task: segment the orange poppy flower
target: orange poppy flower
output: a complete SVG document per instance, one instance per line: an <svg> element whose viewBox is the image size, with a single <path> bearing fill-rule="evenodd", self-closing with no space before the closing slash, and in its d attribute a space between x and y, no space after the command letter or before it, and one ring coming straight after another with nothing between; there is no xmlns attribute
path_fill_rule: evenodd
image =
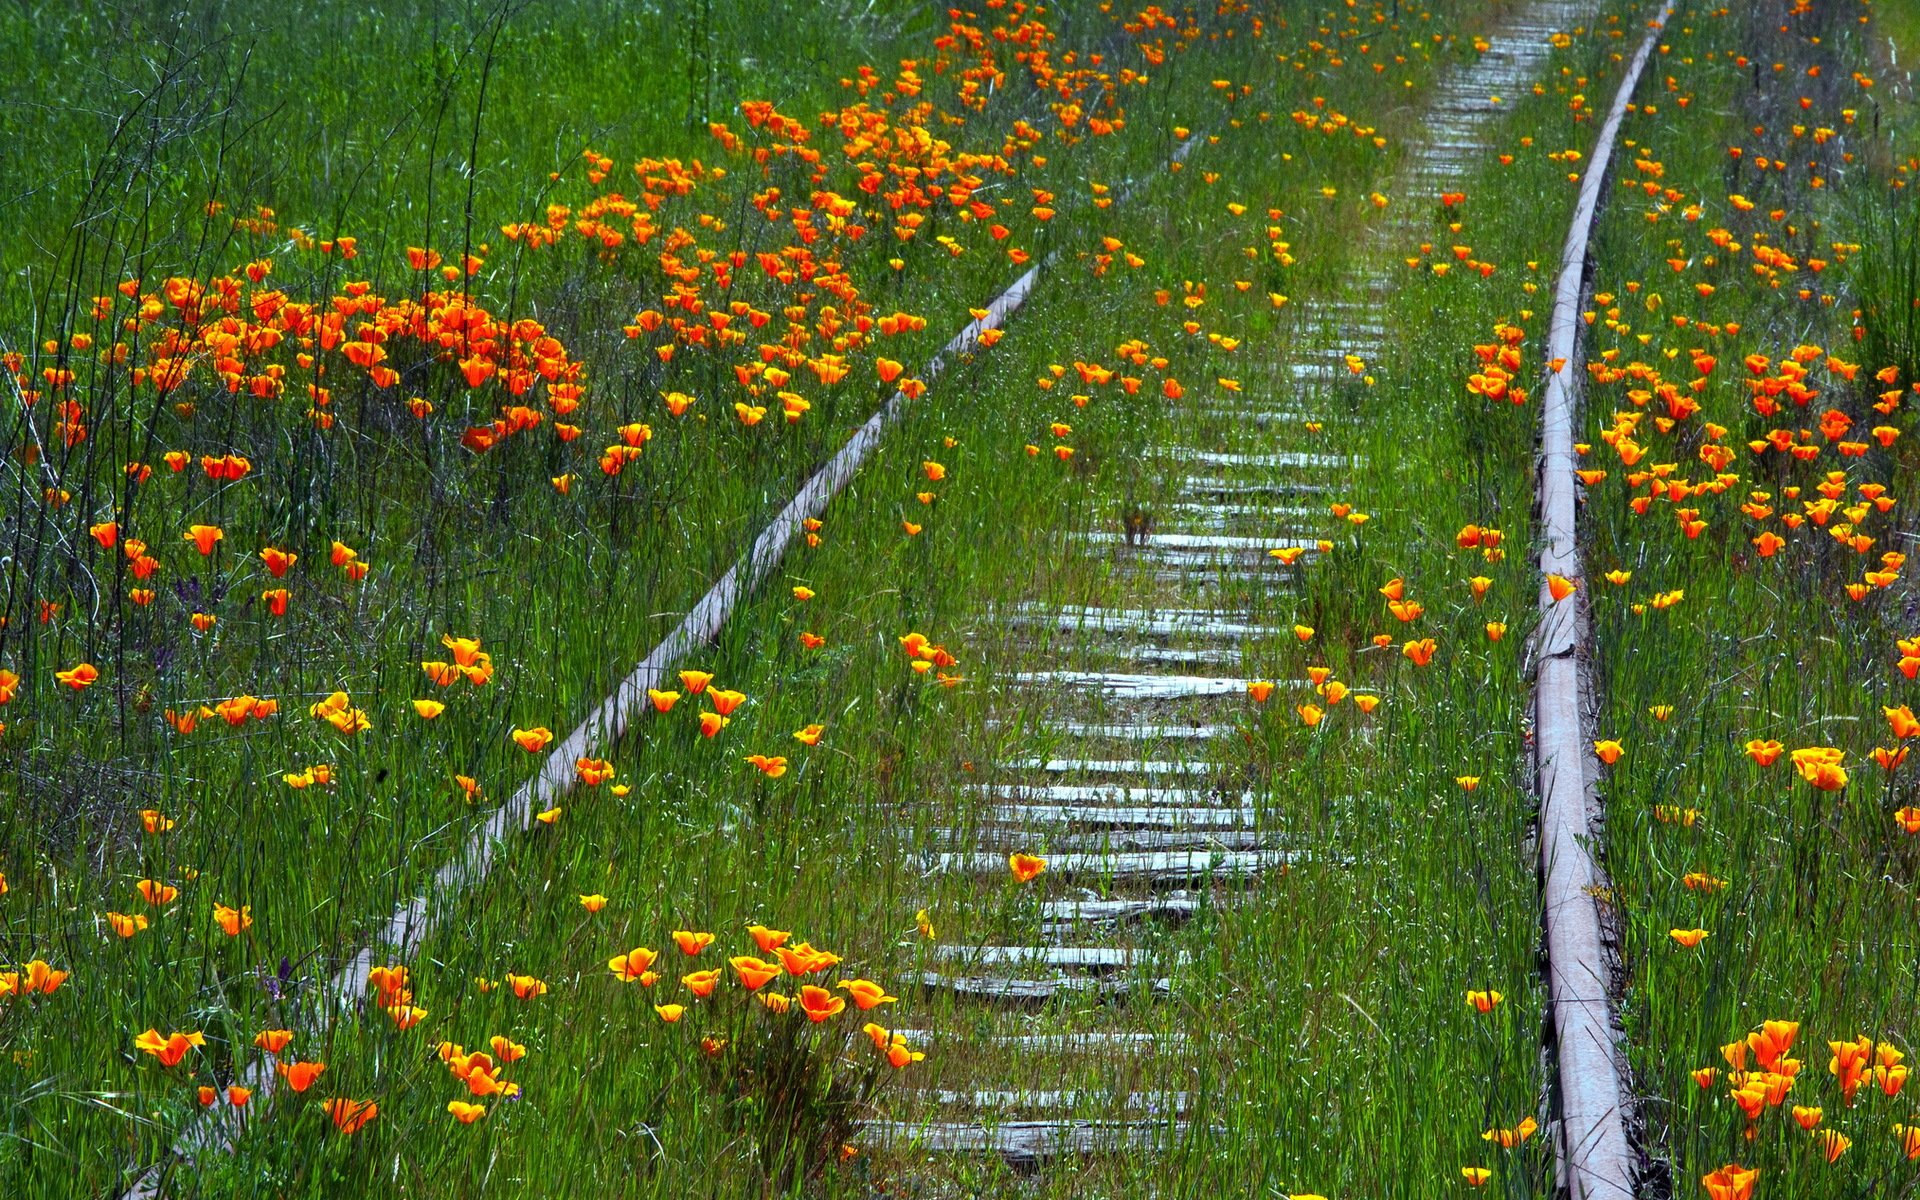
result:
<svg viewBox="0 0 1920 1200"><path fill-rule="evenodd" d="M696 956L716 939L712 933L680 930L673 932L672 937L682 953L688 956Z"/></svg>
<svg viewBox="0 0 1920 1200"><path fill-rule="evenodd" d="M343 1135L352 1136L378 1115L378 1105L371 1100L357 1101L335 1097L325 1102L324 1109Z"/></svg>
<svg viewBox="0 0 1920 1200"><path fill-rule="evenodd" d="M508 974L506 979L516 998L526 1001L545 995L549 990L547 984L535 977L528 975Z"/></svg>
<svg viewBox="0 0 1920 1200"><path fill-rule="evenodd" d="M216 923L228 937L235 937L253 925L249 906L243 906L238 909L217 903L213 910L213 916Z"/></svg>
<svg viewBox="0 0 1920 1200"><path fill-rule="evenodd" d="M77 692L86 689L99 679L99 672L92 664L83 662L69 669L55 671L55 677L58 682Z"/></svg>
<svg viewBox="0 0 1920 1200"><path fill-rule="evenodd" d="M257 1034L253 1041L256 1046L271 1054L278 1054L291 1042L293 1035L289 1029L271 1029Z"/></svg>
<svg viewBox="0 0 1920 1200"><path fill-rule="evenodd" d="M1848 782L1848 775L1843 765L1844 751L1831 747L1810 747L1793 751L1790 756L1794 766L1807 783L1820 790L1835 791L1844 789Z"/></svg>
<svg viewBox="0 0 1920 1200"><path fill-rule="evenodd" d="M205 1046L205 1039L201 1032L174 1032L164 1036L151 1028L135 1037L135 1048L158 1059L163 1067L171 1068L179 1063L191 1048Z"/></svg>
<svg viewBox="0 0 1920 1200"><path fill-rule="evenodd" d="M831 952L816 950L808 943L803 942L793 946L778 946L773 952L780 960L789 975L801 977L811 973L824 970L840 962L841 957Z"/></svg>
<svg viewBox="0 0 1920 1200"><path fill-rule="evenodd" d="M290 1089L296 1093L305 1092L326 1069L326 1064L317 1062L296 1062L276 1064L276 1070L286 1081Z"/></svg>
<svg viewBox="0 0 1920 1200"><path fill-rule="evenodd" d="M513 727L510 734L513 741L524 750L530 753L537 753L546 748L552 741L554 736L551 730L544 727L537 726L529 729Z"/></svg>
<svg viewBox="0 0 1920 1200"><path fill-rule="evenodd" d="M657 958L656 952L644 947L637 947L624 954L617 955L608 960L608 967L615 976L626 982L631 982L642 979Z"/></svg>
<svg viewBox="0 0 1920 1200"><path fill-rule="evenodd" d="M615 773L613 766L605 760L595 759L583 756L577 759L575 764L582 784L589 787L597 787L613 777Z"/></svg>
<svg viewBox="0 0 1920 1200"><path fill-rule="evenodd" d="M744 760L770 778L776 779L784 776L788 769L788 760L783 756L769 756L761 754L746 755Z"/></svg>
<svg viewBox="0 0 1920 1200"><path fill-rule="evenodd" d="M1920 718L1916 718L1910 706L1903 705L1897 708L1883 706L1883 712L1888 722L1894 737L1904 740L1913 737L1916 733L1920 733Z"/></svg>
<svg viewBox="0 0 1920 1200"><path fill-rule="evenodd" d="M869 1010L883 1003L897 1002L897 997L886 994L884 987L871 981L862 979L840 981L836 986L847 990L858 1009L864 1011Z"/></svg>
<svg viewBox="0 0 1920 1200"><path fill-rule="evenodd" d="M779 964L767 962L751 956L739 956L729 959L729 964L737 974L743 987L750 991L756 991L785 971Z"/></svg>
<svg viewBox="0 0 1920 1200"><path fill-rule="evenodd" d="M1046 860L1040 856L1023 853L1014 853L1009 856L1009 868L1017 882L1024 884L1030 882L1046 870Z"/></svg>
<svg viewBox="0 0 1920 1200"><path fill-rule="evenodd" d="M1711 1200L1751 1200L1754 1188L1759 1172L1730 1163L1702 1176L1702 1184Z"/></svg>
<svg viewBox="0 0 1920 1200"><path fill-rule="evenodd" d="M35 959L28 962L21 971L0 972L0 1000L12 995L50 995L57 991L70 975L68 971L53 969L45 960Z"/></svg>
<svg viewBox="0 0 1920 1200"><path fill-rule="evenodd" d="M748 927L747 931L754 940L762 953L772 953L792 936L790 932L775 930L765 926L756 924Z"/></svg>
<svg viewBox="0 0 1920 1200"><path fill-rule="evenodd" d="M831 994L827 989L812 985L806 985L801 988L800 1003L809 1020L814 1023L823 1022L837 1015L845 1009L846 1001Z"/></svg>
<svg viewBox="0 0 1920 1200"><path fill-rule="evenodd" d="M914 1062L922 1061L925 1057L924 1053L910 1050L904 1040L895 1040L887 1046L886 1051L889 1065L896 1069L902 1069Z"/></svg>
<svg viewBox="0 0 1920 1200"><path fill-rule="evenodd" d="M1482 1134L1483 1140L1498 1143L1503 1149L1511 1149L1522 1144L1538 1130L1538 1121L1530 1116L1521 1120L1516 1127L1491 1129Z"/></svg>
<svg viewBox="0 0 1920 1200"><path fill-rule="evenodd" d="M201 556L208 556L212 554L217 543L224 539L224 532L219 526L200 524L195 524L183 535L182 540L193 543Z"/></svg>

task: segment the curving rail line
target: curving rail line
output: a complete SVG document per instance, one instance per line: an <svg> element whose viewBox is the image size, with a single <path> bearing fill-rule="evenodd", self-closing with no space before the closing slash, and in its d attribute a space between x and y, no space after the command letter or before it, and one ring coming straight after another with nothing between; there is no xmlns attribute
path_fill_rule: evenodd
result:
<svg viewBox="0 0 1920 1200"><path fill-rule="evenodd" d="M1580 405L1581 302L1587 283L1588 243L1598 215L1621 120L1677 0L1666 0L1626 69L1595 141L1562 254L1550 318L1547 357L1565 365L1549 376L1544 395L1536 494L1540 541L1539 623L1534 642L1535 786L1540 799L1539 844L1551 1045L1554 1058L1557 1179L1571 1200L1632 1200L1640 1161L1628 1138L1629 1097L1620 1028L1613 1019L1610 953L1596 891L1606 877L1590 851L1602 816L1583 706L1592 692L1590 670L1591 621L1584 590L1557 602L1548 587L1548 575L1584 580L1578 545L1575 435Z"/></svg>

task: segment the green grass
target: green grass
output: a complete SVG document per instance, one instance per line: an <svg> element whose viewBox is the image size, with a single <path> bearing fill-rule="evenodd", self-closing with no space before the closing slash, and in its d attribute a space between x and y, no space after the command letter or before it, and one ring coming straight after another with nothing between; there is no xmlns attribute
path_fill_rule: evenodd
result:
<svg viewBox="0 0 1920 1200"><path fill-rule="evenodd" d="M1871 235L1858 224L1861 194L1888 186L1885 177L1841 170L1839 150L1861 152L1866 133L1849 129L1845 146L1813 147L1792 126L1845 128L1838 110L1859 104L1853 42L1815 17L1791 19L1784 37L1770 8L1747 25L1683 6L1667 67L1675 82L1656 113L1628 123L1638 153L1665 166L1661 184L1685 194L1652 221L1652 199L1626 190L1649 172L1626 172L1600 241L1594 349L1656 366L1659 379L1700 378L1685 355L1699 347L1717 357L1697 415L1663 436L1646 420L1640 471L1672 461L1674 479L1711 480L1698 458L1704 422L1717 422L1734 452L1727 489L1634 513L1627 506L1636 478L1597 437L1651 380L1598 381L1588 406L1593 465L1610 473L1591 493L1593 597L1605 707L1595 736L1622 738L1627 754L1607 775L1608 856L1628 966L1624 1011L1656 1160L1671 1170L1679 1195L1724 1161L1759 1166L1764 1194L1823 1194L1898 1186L1905 1155L1889 1126L1907 1119L1907 1104L1874 1092L1847 1106L1829 1072L1827 1041L1865 1035L1906 1048L1911 984L1895 965L1912 958L1900 917L1912 907L1912 847L1890 814L1907 801L1909 766L1886 773L1868 757L1874 745L1896 746L1877 707L1908 702L1892 642L1908 633L1904 581L1854 602L1843 588L1905 545L1900 506L1857 522L1873 545L1858 554L1810 522L1790 531L1776 514L1799 513L1828 471L1843 471L1851 504L1860 485L1882 480L1902 500L1913 482L1906 413L1874 413L1879 362L1854 337L1850 310L1873 298L1848 246ZM1803 1022L1795 1056L1805 1063L1783 1108L1770 1109L1747 1140L1720 1050L1771 1018ZM1854 381L1811 360L1817 394L1803 410L1783 394L1777 418L1755 412L1744 356L1783 361L1801 344L1861 365ZM1749 738L1845 749L1851 782L1844 792L1816 791L1785 760L1762 770L1742 750ZM1852 1147L1833 1167L1788 1115L1794 1105L1819 1107ZM1819 455L1804 463L1745 445L1775 427L1809 430ZM1829 408L1847 413L1869 453L1844 459L1817 427ZM1797 164L1786 174L1730 167L1727 146ZM1795 260L1772 277L1753 263L1763 239ZM1760 84L1727 58L1738 53L1785 68ZM1691 540L1675 520L1677 508L1696 508L1706 527ZM1710 936L1692 951L1675 944L1668 930L1700 927ZM1697 824L1661 821L1659 805L1700 810ZM1788 537L1771 559L1751 542L1765 530ZM1887 452L1866 431L1882 422L1903 434ZM1596 577L1609 569L1631 570L1631 582L1616 588ZM1688 886L1692 871L1726 882L1720 891ZM1684 588L1679 605L1656 610L1649 598ZM1688 1073L1711 1065L1720 1072L1704 1089ZM1713 228L1728 229L1739 250L1710 243ZM1687 116L1670 120L1675 94L1693 99ZM1755 490L1770 493L1764 509L1745 512ZM1744 194L1756 207L1739 212L1729 194ZM1829 175L1827 188L1809 189L1809 174ZM1689 259L1678 277L1664 259Z"/></svg>
<svg viewBox="0 0 1920 1200"><path fill-rule="evenodd" d="M22 1196L105 1192L131 1163L155 1161L196 1107L191 1084L229 1079L261 1027L296 1028L298 1054L329 1063L315 1095L378 1099L380 1118L346 1139L309 1099L283 1094L251 1118L236 1151L175 1174L179 1194L351 1195L396 1183L421 1194L773 1194L749 1024L704 1005L666 1026L646 1002L685 997L673 968L651 994L611 978L606 958L680 930L712 929L730 954L757 920L846 954L845 972L896 982L930 961L913 914L927 907L947 945L1031 939L1036 899L1064 889L927 875L940 830L978 820L973 780L1008 756L1050 753L1061 708L1008 679L1035 662L1100 661L1067 639L1017 639L998 617L1010 603L1191 602L1054 538L1167 506L1181 474L1157 447L1363 454L1305 526L1335 543L1291 584L1244 589L1257 618L1318 633L1249 642L1244 671L1286 684L1264 708L1238 698L1189 708L1244 734L1210 755L1305 861L1252 887L1217 880L1192 924L1124 935L1142 948L1189 955L1167 1000L1137 992L1109 1009L1062 1001L1026 1017L906 989L881 1020L936 1031L928 1061L885 1079L877 1111L915 1120L929 1086L1182 1089L1202 1098L1162 1153L1063 1163L1026 1182L999 1165L869 1146L813 1189L1069 1195L1251 1191L1426 1197L1488 1164L1496 1195L1545 1193L1548 1139L1496 1153L1480 1134L1538 1111L1543 1081L1520 663L1533 587L1525 550L1534 410L1470 397L1463 386L1499 320L1527 330L1525 383L1538 377L1545 295L1573 189L1549 151L1591 142L1568 97L1602 94L1631 11L1573 40L1536 96L1518 96L1498 135L1516 156L1465 179L1463 208L1396 193L1390 203L1429 212L1431 251L1364 240L1418 120L1403 110L1494 16L1465 3L1336 32L1348 10L1282 9L1257 42L1243 17L1220 18L1126 100L1127 129L1043 153L1003 186L1017 245L1063 247L1063 264L999 346L949 369L832 508L816 549L799 549L697 663L751 699L715 740L693 729L692 697L606 753L631 791L576 790L556 822L506 844L488 882L455 905L409 963L424 1023L404 1032L370 1005L319 1027L318 986L478 823L450 776L471 773L495 802L529 773L509 726L570 727L737 555L777 503L882 397L867 357L796 426L733 424L731 360L682 351L664 368L619 329L666 286L654 251L494 250L475 293L500 311L537 316L589 368L579 448L524 433L476 460L453 443L481 412L448 364L415 361L402 390L435 401L428 431L361 384L323 436L299 412L206 393L184 423L107 371L86 380L98 431L61 465L91 483L64 509L42 509L18 466L6 533L16 548L4 651L27 681L7 711L7 953L75 970L66 990L0 1012L0 1096L10 1115L0 1177ZM280 95L323 94L306 126L276 118L211 176L205 137L169 147L199 178L125 227L179 229L210 194L326 235L357 230L379 294L409 292L403 246L460 247L478 58L459 59L439 148L430 106L340 88L388 55L420 72L487 25L396 21L390 47L334 36L330 5L255 32L274 71L244 84L245 113ZM700 154L731 177L665 206L711 247L783 238L745 204L766 182L683 126L684 87L664 13L582 66L570 31L605 15L574 7L512 16L482 112L475 230L590 197L579 143L615 159ZM718 96L779 95L781 111L811 119L859 64L931 54L932 18L794 21L727 10ZM991 239L943 214L912 242L828 240L876 312L926 315L926 333L883 345L910 368L1014 272ZM1310 299L1350 298L1371 254L1420 257L1382 308L1393 344L1367 374L1311 394L1324 428L1262 429L1200 411L1199 400L1296 398L1286 364L1327 337L1293 317ZM93 621L86 525L108 514L122 461L174 447L248 454L257 476L219 491L159 469L121 518L166 560L161 597L136 611L118 573ZM431 1052L443 1038L475 1049L500 1033L532 1049L502 1075L525 1087L475 1127L455 1126L442 1107L462 1092ZM276 274L324 298L355 271L273 237L194 252L161 240L147 274L232 267L271 250ZM1085 1029L1189 1034L1192 1054L1015 1056L990 1033ZM428 724L411 712L443 633L483 636L500 672ZM1131 400L1116 388L1035 387L1053 364L1105 362L1131 337L1168 359ZM169 731L159 711L245 691L282 698L281 715L245 730ZM300 549L294 617L279 624L243 602L267 585L247 555L268 542ZM1343 704L1315 731L1292 714L1308 665L1385 698L1370 718ZM137 878L179 881L182 903L131 941L103 936L95 913L134 910ZM103 36L79 17L52 29L21 94L68 96L59 60ZM948 646L967 682L949 691L910 672L897 638L913 630ZM1047 110L1013 85L952 136L992 150L1013 117ZM1073 11L1055 47L1139 61L1107 16ZM170 1072L131 1050L146 1027L206 1030L209 1046ZM342 739L305 709L337 687L368 707L372 731ZM615 483L592 458L635 418L657 436ZM1424 45L1378 75L1306 45ZM1158 167L1176 124L1218 135L1175 176ZM1319 97L1388 143L1287 120ZM353 157L418 168L381 185L329 183ZM177 540L186 523L216 519L230 539L206 564ZM1375 590L1397 575L1428 612L1403 630ZM207 923L212 902L254 905L254 929L230 942ZM1150 180L1128 207L1093 209L1085 181ZM323 564L336 536L374 563L358 586ZM49 676L85 655L107 678L76 698ZM1504 562L1454 544L1468 522L1505 531ZM217 637L187 635L186 612L224 588ZM474 985L512 972L548 982L534 1002ZM55 226L74 189L58 182L23 221ZM78 258L109 287L124 233ZM338 784L293 791L281 774L329 761ZM1047 235L1027 215L1029 185L1061 197ZM1406 636L1438 639L1434 665L1418 670L1397 649ZM776 317L788 299L757 279L737 293ZM1460 244L1497 271L1434 274ZM1069 421L1073 460L1026 454ZM797 206L814 185L784 162L771 176ZM338 150L392 121L405 131L389 148ZM137 834L139 808L181 820L166 839ZM1094 269L1101 234L1145 258ZM1507 994L1490 1019L1461 1002L1478 986ZM785 754L793 769L765 780L741 756ZM659 390L699 397L688 418L666 417ZM709 1062L697 1039L724 1026L734 1048ZM48 135L44 178L78 178ZM1279 267L1265 247L1276 224L1299 262ZM843 1081L876 1071L857 1037ZM1356 526L1325 512L1338 499L1372 516ZM827 735L806 750L789 733L817 720ZM33 622L41 598L68 605L51 625ZM1182 380L1187 401L1162 402L1160 376ZM928 91L949 112L955 81L942 75ZM1207 283L1205 306L1180 305L1186 282ZM569 468L582 479L563 497L546 480ZM1230 352L1181 326L1242 339ZM1253 85L1231 103L1213 79Z"/></svg>

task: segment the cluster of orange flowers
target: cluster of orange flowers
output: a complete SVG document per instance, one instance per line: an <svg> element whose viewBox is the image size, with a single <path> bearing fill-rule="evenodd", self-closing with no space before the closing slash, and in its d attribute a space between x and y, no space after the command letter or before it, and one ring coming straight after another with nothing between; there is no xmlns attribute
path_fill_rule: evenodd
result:
<svg viewBox="0 0 1920 1200"><path fill-rule="evenodd" d="M295 1038L288 1029L267 1029L256 1035L252 1043L273 1061L275 1072L289 1091L298 1094L308 1092L328 1067L324 1062L301 1060L284 1054ZM165 1034L151 1028L135 1037L134 1049L153 1058L163 1069L170 1070L183 1062L191 1051L206 1046L205 1035L198 1031L176 1031ZM332 1096L321 1101L322 1108L342 1134L351 1136L377 1117L379 1109L374 1101ZM223 1101L233 1110L245 1109L253 1098L254 1089L231 1081L223 1088L211 1082L195 1086L196 1099L202 1108L211 1108ZM404 981L404 968L399 969L399 978Z"/></svg>
<svg viewBox="0 0 1920 1200"><path fill-rule="evenodd" d="M843 1013L850 999L860 1013L897 1000L882 985L865 978L840 979L831 988L814 983L800 983L795 995L765 989L781 977L798 981L830 971L843 961L839 954L814 948L807 942L792 943L792 933L756 924L746 929L761 957L742 953L726 961L742 994L751 995L761 1010L776 1017L789 1014L796 1006L811 1024L824 1024ZM681 1024L695 1001L714 1001L725 976L720 968L708 968L683 974L679 981L690 1000L654 1003L655 1014L666 1024ZM606 966L617 980L652 989L662 981L658 952L642 945L611 957ZM896 1070L925 1057L907 1048L906 1042L871 1022L862 1029ZM670 936L684 958L697 958L717 940L713 933L678 929ZM723 1054L728 1043L711 1035L702 1038L702 1051L713 1058Z"/></svg>
<svg viewBox="0 0 1920 1200"><path fill-rule="evenodd" d="M703 737L712 739L731 722L731 716L748 698L743 692L709 686L714 678L711 673L695 669L687 669L678 674L686 695L704 696L712 706L711 710L704 710L698 713L699 728ZM683 692L649 688L648 697L656 712L670 713L682 698ZM779 766L784 771L785 759L780 759ZM777 776L780 772L768 770L769 774Z"/></svg>
<svg viewBox="0 0 1920 1200"><path fill-rule="evenodd" d="M753 98L741 102L747 132L712 126L714 142L735 166L652 157L633 162L634 197L611 189L614 160L590 147L580 159L596 195L579 207L550 204L542 220L502 226L508 242L531 249L575 238L605 254L644 249L663 286L658 303L637 313L624 331L663 365L686 353L718 357L741 392L732 406L741 425L757 425L775 400L790 424L813 407L793 380L805 371L823 388L854 378L854 355L870 352L878 380L912 398L925 390L879 343L926 330L924 316L875 310L843 257L878 221L902 247L933 228L947 259L968 249L956 234L978 227L996 244L1012 237L1006 181L1047 165L1046 147L1120 132L1124 91L1146 84L1144 73L1044 48L1056 37L1041 12L1016 1L979 18L954 12L926 59L904 61L890 79L866 67L841 83L859 99L809 122ZM492 249L485 245L451 263L430 246L405 247L405 266L417 286L396 297L359 278L309 296L267 255L208 278L125 279L85 310L92 327L49 339L34 355L10 351L0 361L27 408L46 415L43 443L66 451L45 465L54 479L81 466L76 454L116 440L89 437L98 423L125 418L129 399L150 391L185 428L204 404L242 398L272 404L299 395L312 428L331 431L342 412L389 427L396 408L436 433L434 393L463 397L458 442L475 457L546 427L564 448L587 434L585 367L538 320L495 313L471 294ZM151 539L127 536L154 503L176 510L186 497L148 500L156 465L136 459L112 464L128 483L111 510L79 521L105 552L125 547L126 599L141 608L161 597ZM1007 87L1010 66L1050 99L1051 128L1012 115L1005 133L977 151L955 147L951 127L973 130L926 95L931 80L950 82L957 107L980 112ZM355 236L317 237L262 208L227 218L241 235L288 242L328 280L363 261ZM177 477L195 461L217 490L255 485L272 470L231 445L165 449L158 458ZM617 477L655 435L647 421L608 415L600 472ZM1154 57L1168 52L1167 29L1198 38L1199 24L1147 15L1126 25ZM212 600L230 592L219 586L182 600L195 633L212 635L221 617ZM730 230L728 180L737 174L763 227ZM92 662L60 668L57 682L80 693L100 679ZM371 570L356 552L335 540L331 561L355 582ZM211 561L225 533L209 523L181 535ZM1035 232L1055 215L1055 195L1036 186L1027 215ZM258 593L265 612L286 617L294 591L277 583ZM659 394L672 418L685 417L699 401L668 383ZM259 556L277 581L301 555L270 545ZM549 478L555 491L570 495L581 475L569 469ZM1104 208L1114 200L1107 185L1089 182L1090 203ZM343 408L335 399L350 388L374 403ZM44 499L57 508L73 497L55 481ZM42 622L54 620L64 605L41 599ZM768 248L767 228L785 232L786 244ZM174 726L184 733L199 719L183 711Z"/></svg>
<svg viewBox="0 0 1920 1200"><path fill-rule="evenodd" d="M1720 1048L1728 1068L1703 1067L1693 1071L1693 1079L1703 1091L1724 1084L1726 1097L1739 1109L1745 1121L1744 1136L1751 1141L1758 1136L1758 1124L1769 1110L1784 1109L1801 1074L1802 1061L1789 1056L1800 1031L1799 1022L1768 1019L1759 1030ZM1830 1040L1828 1070L1844 1109L1852 1110L1859 1092L1866 1086L1890 1099L1900 1094L1910 1072L1898 1047L1863 1036L1848 1040ZM1851 1148L1853 1138L1827 1124L1823 1106L1795 1104L1789 1109L1792 1122L1809 1135L1815 1152L1829 1163L1835 1162ZM1731 1163L1710 1173L1701 1181L1713 1200L1742 1200L1751 1194L1759 1172ZM1894 1121L1888 1126L1907 1158L1920 1160L1920 1129Z"/></svg>

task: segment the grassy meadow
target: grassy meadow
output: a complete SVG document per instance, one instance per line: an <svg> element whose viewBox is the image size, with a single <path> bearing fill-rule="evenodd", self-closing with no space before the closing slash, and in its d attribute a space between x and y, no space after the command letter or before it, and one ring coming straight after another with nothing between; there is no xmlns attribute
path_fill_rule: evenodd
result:
<svg viewBox="0 0 1920 1200"><path fill-rule="evenodd" d="M1407 182L1440 82L1480 64L1524 4L767 4L358 5L15 6L0 22L22 65L0 84L7 171L0 519L0 1183L10 1196L542 1195L547 1196L1548 1196L1555 1187L1528 752L1533 460L1552 274L1600 107L1656 5L1616 0L1555 35L1539 79L1502 97L1444 193ZM1601 738L1622 744L1602 784L1627 1037L1652 1195L1691 1194L1722 1163L1757 1165L1762 1195L1863 1194L1908 1186L1899 1063L1915 970L1906 926L1920 813L1900 747L1915 632L1900 565L1914 371L1907 113L1874 6L1715 8L1682 2L1641 91L1596 245L1587 360L1587 563ZM979 948L1038 945L1060 904L1151 900L1153 887L1059 867L1084 835L1040 834L1017 848L1056 864L1031 879L946 865L993 823L991 786L1075 754L1164 761L1247 803L1283 867L1186 881L1189 915L1106 930L1128 964L1091 989L1012 1007L922 981ZM399 956L382 931L731 565L811 474L896 392L906 399L872 458L625 737L563 767L570 783ZM1274 686L1146 706L1022 673L1124 670L1139 646L1017 619L1074 605L1228 612L1253 626L1222 673ZM1194 453L1320 455L1220 527L1301 550L1292 563L1161 576L1116 540L1190 518ZM1031 1165L935 1145L957 1093L989 1130L1036 1117L1044 1090L1070 1119L1133 1139ZM1044 263L1036 293L1003 332L923 375L931 356L1018 275ZM1204 742L1101 740L1087 725L1192 721L1228 731ZM1794 1083L1772 1046L1722 1054L1772 1018L1805 1022ZM1869 1039L1851 1104L1815 1046ZM341 997L329 982L372 944L370 987Z"/></svg>

